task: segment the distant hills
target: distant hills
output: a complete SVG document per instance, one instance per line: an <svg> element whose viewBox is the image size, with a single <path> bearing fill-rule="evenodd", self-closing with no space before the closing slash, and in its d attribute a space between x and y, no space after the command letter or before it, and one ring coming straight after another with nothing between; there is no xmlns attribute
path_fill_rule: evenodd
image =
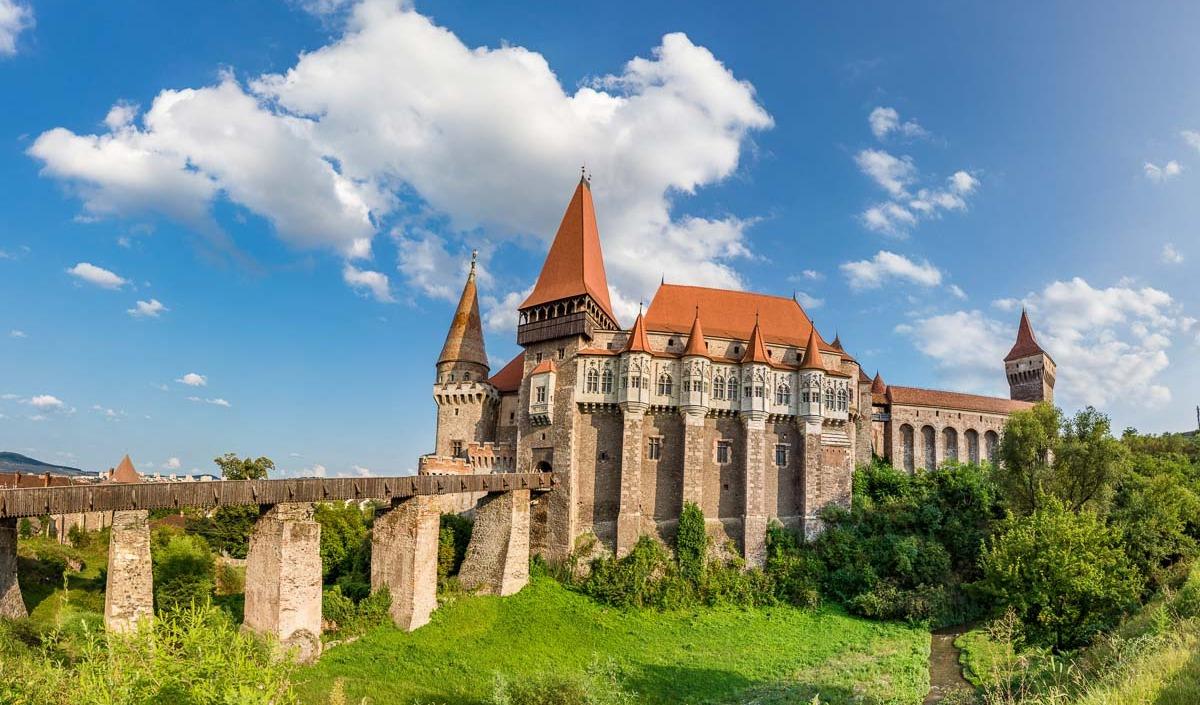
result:
<svg viewBox="0 0 1200 705"><path fill-rule="evenodd" d="M42 475L48 472L53 475L74 476L82 476L92 474L77 468L50 464L15 452L0 452L0 473L13 474L17 473Z"/></svg>

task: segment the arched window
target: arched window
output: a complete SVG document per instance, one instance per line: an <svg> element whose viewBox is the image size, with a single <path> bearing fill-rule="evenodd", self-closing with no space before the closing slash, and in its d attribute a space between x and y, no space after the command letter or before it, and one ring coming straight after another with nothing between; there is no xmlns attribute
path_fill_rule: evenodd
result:
<svg viewBox="0 0 1200 705"><path fill-rule="evenodd" d="M613 373L611 369L605 369L602 375L601 387L601 391L606 394L612 392L613 380Z"/></svg>
<svg viewBox="0 0 1200 705"><path fill-rule="evenodd" d="M785 383L780 383L776 389L776 404L783 405L790 405L790 400L791 398L789 385Z"/></svg>
<svg viewBox="0 0 1200 705"><path fill-rule="evenodd" d="M999 441L999 435L994 431L988 430L985 434L985 443L987 458L988 462L995 464L997 460Z"/></svg>
<svg viewBox="0 0 1200 705"><path fill-rule="evenodd" d="M659 395L671 395L673 390L672 380L669 374L664 373L659 376L657 386L657 391Z"/></svg>
<svg viewBox="0 0 1200 705"><path fill-rule="evenodd" d="M923 426L922 431L923 459L922 468L929 470L937 468L936 451L936 431L930 426Z"/></svg>
<svg viewBox="0 0 1200 705"><path fill-rule="evenodd" d="M596 369L592 368L587 371L586 376L586 392L591 393L595 393L599 391L599 374Z"/></svg>
<svg viewBox="0 0 1200 705"><path fill-rule="evenodd" d="M903 424L900 429L902 462L904 470L910 473L914 472L914 432L913 427L907 424Z"/></svg>
<svg viewBox="0 0 1200 705"><path fill-rule="evenodd" d="M979 433L973 429L969 429L964 434L966 442L968 462L972 464L979 464L980 460Z"/></svg>
<svg viewBox="0 0 1200 705"><path fill-rule="evenodd" d="M728 381L727 398L732 401L736 401L739 397L739 381L737 377L731 376Z"/></svg>
<svg viewBox="0 0 1200 705"><path fill-rule="evenodd" d="M943 431L944 460L948 462L954 462L958 460L958 434L957 430L951 427L946 427Z"/></svg>
<svg viewBox="0 0 1200 705"><path fill-rule="evenodd" d="M824 403L826 408L832 412L835 408L834 392L831 387L826 387L824 395Z"/></svg>
<svg viewBox="0 0 1200 705"><path fill-rule="evenodd" d="M839 411L848 411L848 395L846 389L839 389L837 393L837 407Z"/></svg>
<svg viewBox="0 0 1200 705"><path fill-rule="evenodd" d="M712 395L714 399L724 399L725 389L725 382L724 378L720 376L715 376L713 383L713 393Z"/></svg>

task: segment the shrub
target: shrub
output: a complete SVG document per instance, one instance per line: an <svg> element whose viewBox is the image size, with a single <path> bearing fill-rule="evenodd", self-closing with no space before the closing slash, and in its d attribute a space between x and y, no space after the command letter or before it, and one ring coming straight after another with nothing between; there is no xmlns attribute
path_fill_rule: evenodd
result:
<svg viewBox="0 0 1200 705"><path fill-rule="evenodd" d="M213 594L215 585L215 562L211 550L201 537L160 530L155 535L152 553L155 608L160 612L175 610L194 604L202 604L208 601Z"/></svg>
<svg viewBox="0 0 1200 705"><path fill-rule="evenodd" d="M500 674L495 675L492 694L488 701L489 705L632 705L637 702L635 695L622 688L615 662L596 660L580 675L551 674L534 679L512 682Z"/></svg>
<svg viewBox="0 0 1200 705"><path fill-rule="evenodd" d="M607 556L595 559L592 563L591 572L581 585L582 591L602 602L619 607L666 607L663 599L668 583L676 574L676 568L664 548L651 537L642 535L628 555L619 559Z"/></svg>
<svg viewBox="0 0 1200 705"><path fill-rule="evenodd" d="M766 541L767 551L765 570L772 582L775 595L778 600L802 607L810 607L819 604L821 599L820 586L824 573L824 565L814 553L802 548L795 533L787 530L777 522L773 522L768 528Z"/></svg>
<svg viewBox="0 0 1200 705"><path fill-rule="evenodd" d="M324 620L333 624L336 631L342 634L359 634L373 627L389 623L391 602L390 591L385 587L369 595L357 603L343 594L337 585L324 589L322 597L322 616Z"/></svg>
<svg viewBox="0 0 1200 705"><path fill-rule="evenodd" d="M235 595L244 593L245 587L245 568L237 566L225 561L221 561L216 565L215 580L216 593L222 595Z"/></svg>
<svg viewBox="0 0 1200 705"><path fill-rule="evenodd" d="M320 548L323 576L326 583L332 583L346 575L369 575L369 560L370 546L368 534L367 517L356 503L317 503L313 518L321 525Z"/></svg>
<svg viewBox="0 0 1200 705"><path fill-rule="evenodd" d="M20 519L18 526L18 534L20 539L29 539L34 535L32 523L28 517L24 517Z"/></svg>
<svg viewBox="0 0 1200 705"><path fill-rule="evenodd" d="M473 525L470 520L456 514L442 514L440 519L438 561L438 581L440 589L446 587L449 578L457 574L466 555Z"/></svg>
<svg viewBox="0 0 1200 705"><path fill-rule="evenodd" d="M89 533L81 527L77 525L72 525L68 531L67 537L70 544L77 549L87 549L91 544L91 537Z"/></svg>
<svg viewBox="0 0 1200 705"><path fill-rule="evenodd" d="M1001 607L1011 606L1020 618L1027 638L1033 643L1051 646L1058 650L1086 644L1096 633L1114 626L1126 609L1135 604L1141 589L1141 580L1120 545L1118 533L1089 511L1074 514L1065 502L1054 497L1041 497L1037 503L1038 508L1029 517L1010 517L988 543L981 558L984 575L978 586Z"/></svg>
<svg viewBox="0 0 1200 705"><path fill-rule="evenodd" d="M704 516L700 508L693 502L686 502L683 507L678 523L676 539L676 555L681 576L686 580L698 585L703 580L708 546L708 541Z"/></svg>

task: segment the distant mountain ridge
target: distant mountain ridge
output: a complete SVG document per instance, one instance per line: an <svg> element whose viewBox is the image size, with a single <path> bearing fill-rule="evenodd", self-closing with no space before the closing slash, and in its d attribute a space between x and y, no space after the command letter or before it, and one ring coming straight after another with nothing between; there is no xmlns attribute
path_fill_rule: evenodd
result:
<svg viewBox="0 0 1200 705"><path fill-rule="evenodd" d="M17 473L42 475L48 472L53 475L80 476L91 474L83 470L72 467L51 464L14 452L0 452L0 473L13 474Z"/></svg>

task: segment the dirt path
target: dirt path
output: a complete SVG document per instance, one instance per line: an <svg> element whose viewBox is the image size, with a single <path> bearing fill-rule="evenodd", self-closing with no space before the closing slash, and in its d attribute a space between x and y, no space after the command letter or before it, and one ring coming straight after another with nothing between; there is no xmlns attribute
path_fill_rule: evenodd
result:
<svg viewBox="0 0 1200 705"><path fill-rule="evenodd" d="M924 705L939 703L951 692L961 689L972 689L970 683L963 677L959 659L959 650L954 644L955 639L965 631L960 627L934 631L931 636L931 648L929 661L930 683L930 690L924 701Z"/></svg>

